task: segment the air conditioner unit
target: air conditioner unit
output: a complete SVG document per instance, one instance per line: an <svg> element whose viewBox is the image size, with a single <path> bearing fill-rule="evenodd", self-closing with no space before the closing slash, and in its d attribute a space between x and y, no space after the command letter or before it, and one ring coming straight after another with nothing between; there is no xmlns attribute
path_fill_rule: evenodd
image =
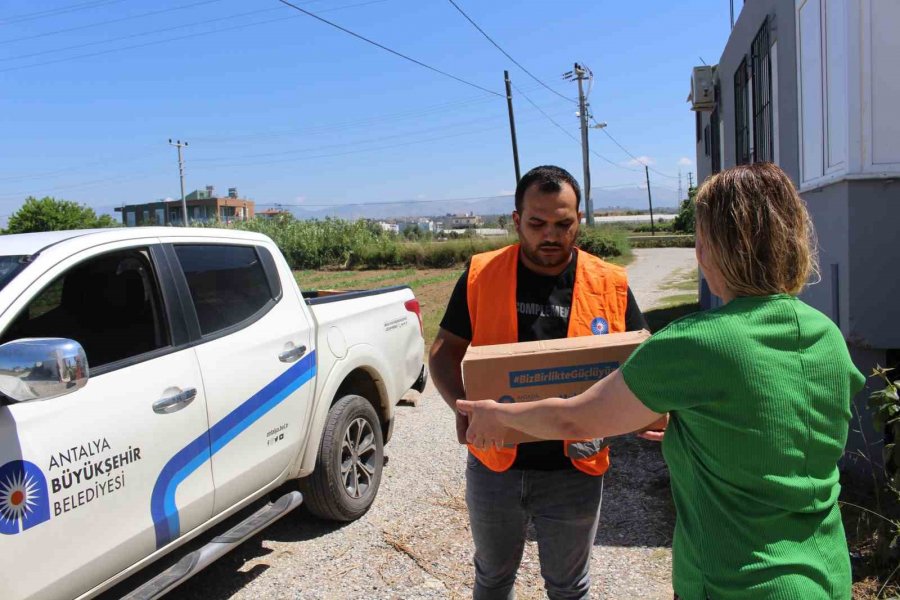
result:
<svg viewBox="0 0 900 600"><path fill-rule="evenodd" d="M701 66L693 68L691 79L691 92L688 98L692 105L692 110L697 111L712 111L715 107L714 77L715 73L713 66Z"/></svg>

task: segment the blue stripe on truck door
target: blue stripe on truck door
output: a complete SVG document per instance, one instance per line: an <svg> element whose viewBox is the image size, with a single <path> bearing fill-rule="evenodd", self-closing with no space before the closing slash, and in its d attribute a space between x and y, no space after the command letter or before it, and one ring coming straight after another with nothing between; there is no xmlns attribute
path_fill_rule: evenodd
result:
<svg viewBox="0 0 900 600"><path fill-rule="evenodd" d="M174 500L178 486L214 454L316 375L316 355L315 350L304 357L201 435L175 454L162 469L154 486L151 496L151 515L155 529L157 550L180 536L180 529L178 510Z"/></svg>

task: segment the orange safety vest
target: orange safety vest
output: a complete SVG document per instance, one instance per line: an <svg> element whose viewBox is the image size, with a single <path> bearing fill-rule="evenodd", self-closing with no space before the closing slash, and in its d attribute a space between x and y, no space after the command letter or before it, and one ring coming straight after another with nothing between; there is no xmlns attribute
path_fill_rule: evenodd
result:
<svg viewBox="0 0 900 600"><path fill-rule="evenodd" d="M518 326L516 296L519 243L498 250L472 256L467 281L467 300L472 329L471 345L477 346L518 342ZM606 262L584 251L577 250L577 264L567 337L576 337L625 331L625 318L627 306L627 277L624 269ZM602 439L588 440L564 440L563 451L577 469L590 475L601 476L609 467L608 449ZM517 453L516 446L512 444L501 448L478 449L469 444L469 451L486 467L496 472L506 471L514 463Z"/></svg>

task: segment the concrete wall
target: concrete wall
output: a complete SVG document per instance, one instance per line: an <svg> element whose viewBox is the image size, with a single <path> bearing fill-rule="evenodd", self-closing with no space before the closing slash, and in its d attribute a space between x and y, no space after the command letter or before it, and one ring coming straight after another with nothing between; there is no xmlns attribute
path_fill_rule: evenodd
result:
<svg viewBox="0 0 900 600"><path fill-rule="evenodd" d="M851 344L874 348L889 349L900 348L900 238L900 179L853 181L848 183L850 263L849 267L850 309L847 337Z"/></svg>
<svg viewBox="0 0 900 600"><path fill-rule="evenodd" d="M858 347L883 349L900 348L900 277L897 272L900 261L900 247L892 232L900 227L892 224L900 223L900 180L854 180L844 181L802 193L814 222L818 236L822 280L804 291L803 299L832 318L839 326L850 344Z"/></svg>
<svg viewBox="0 0 900 600"><path fill-rule="evenodd" d="M810 211L818 236L821 280L805 289L801 299L830 317L841 328L856 366L867 376L874 365L900 359L900 195L900 142L892 133L900 121L895 116L900 90L896 59L885 59L900 48L900 36L895 35L900 19L900 1L866 0L846 4L839 0L747 0L717 66L724 169L735 165L734 75L767 15L771 24L773 92L773 130L776 162L795 181ZM854 414L845 465L865 470L865 461L852 461L852 452L866 449L865 439L877 442L881 438L872 428L865 390L854 399ZM798 62L804 65L805 85L820 92L813 103L807 96L805 119L808 128L804 139L800 119L801 94ZM696 147L699 183L712 171L702 137ZM804 20L806 56L798 57L798 10ZM722 303L710 295L701 280L701 296L711 308ZM821 177L810 180L811 166L821 161ZM702 126L708 125L711 113L703 113ZM802 150L807 164L801 174ZM871 459L881 461L877 447ZM811 56L824 46L823 56Z"/></svg>

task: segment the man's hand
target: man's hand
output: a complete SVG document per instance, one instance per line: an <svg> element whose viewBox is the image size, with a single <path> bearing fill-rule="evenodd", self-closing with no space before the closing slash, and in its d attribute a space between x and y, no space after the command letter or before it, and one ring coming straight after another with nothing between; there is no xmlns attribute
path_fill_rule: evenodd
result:
<svg viewBox="0 0 900 600"><path fill-rule="evenodd" d="M467 415L469 424L466 434L467 442L480 449L486 449L492 446L503 447L504 438L507 428L500 422L500 415L504 405L496 403L492 400L476 401L457 400L456 405L457 411Z"/></svg>
<svg viewBox="0 0 900 600"><path fill-rule="evenodd" d="M634 433L639 437L651 441L662 442L665 435L665 429L667 428L669 420L668 412L658 420L647 427Z"/></svg>
<svg viewBox="0 0 900 600"><path fill-rule="evenodd" d="M463 445L467 443L466 435L469 424L469 420L467 415L458 411L455 411L456 421L456 430L458 442Z"/></svg>

